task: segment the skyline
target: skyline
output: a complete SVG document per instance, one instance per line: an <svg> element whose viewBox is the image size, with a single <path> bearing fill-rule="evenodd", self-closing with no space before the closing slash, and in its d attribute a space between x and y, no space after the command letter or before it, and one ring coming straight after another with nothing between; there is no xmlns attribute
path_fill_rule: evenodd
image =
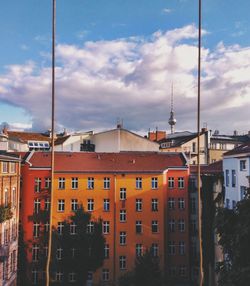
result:
<svg viewBox="0 0 250 286"><path fill-rule="evenodd" d="M176 131L185 130L196 130L197 60L197 38L198 4L187 0L169 1L167 6L165 1L157 0L153 4L149 1L139 1L136 5L131 1L108 1L77 1L73 4L66 1L57 1L56 94L56 122L58 131L63 128L79 130L101 130L114 127L118 117L123 119L124 127L134 131L145 132L156 127L169 131L168 121L170 110L171 84L174 83L174 109L177 120ZM35 130L43 130L50 127L50 73L51 1L38 2L27 0L20 3L13 1L2 4L3 8L0 13L0 33L4 44L0 48L0 123L6 121L13 127L31 127ZM211 1L203 4L202 68L201 91L201 127L205 121L209 129L217 129L232 134L234 129L245 133L250 129L248 117L250 88L250 37L248 13L250 5L247 1L240 1L240 7L233 1Z"/></svg>

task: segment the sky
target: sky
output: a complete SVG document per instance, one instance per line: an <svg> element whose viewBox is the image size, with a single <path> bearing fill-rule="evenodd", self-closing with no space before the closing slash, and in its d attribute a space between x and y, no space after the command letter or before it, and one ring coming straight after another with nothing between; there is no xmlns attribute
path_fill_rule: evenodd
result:
<svg viewBox="0 0 250 286"><path fill-rule="evenodd" d="M118 120L123 120L124 128L141 133L156 129L170 131L168 123L170 111L171 86L173 86L175 116L177 120L176 131L196 131L197 89L197 81L198 1L186 0L57 0L56 23L56 97L55 114L57 131L61 131L65 128L70 131L99 131L114 128ZM1 2L0 17L0 122L7 122L11 129L44 131L51 127L51 32L52 0L9 0ZM202 0L202 32L201 125L212 130L220 130L220 134L232 134L235 129L242 135L250 131L250 31L250 0Z"/></svg>

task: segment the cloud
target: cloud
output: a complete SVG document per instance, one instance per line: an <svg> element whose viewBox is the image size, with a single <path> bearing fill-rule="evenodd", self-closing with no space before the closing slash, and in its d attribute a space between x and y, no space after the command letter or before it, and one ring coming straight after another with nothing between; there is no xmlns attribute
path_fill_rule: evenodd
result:
<svg viewBox="0 0 250 286"><path fill-rule="evenodd" d="M123 118L125 127L132 130L146 131L150 128L169 129L168 123L170 104L171 85L174 84L174 96L175 112L177 120L177 130L196 130L197 80L197 29L193 24L165 32L159 30L147 38L140 37L126 38L107 41L89 41L81 46L58 43L56 50L56 124L58 128L64 127L77 130L97 130L111 128L115 126L117 118ZM247 131L249 127L248 112L250 105L250 80L248 76L250 72L250 47L227 46L221 41L212 51L202 47L202 81L201 92L202 116L201 121L207 123L209 129L219 129L226 132L236 129ZM49 66L42 66L30 61L23 65L12 65L7 68L5 73L0 76L0 101L19 107L25 110L32 119L32 128L38 130L45 130L49 128L51 123L51 70ZM206 37L207 31L202 34Z"/></svg>
<svg viewBox="0 0 250 286"><path fill-rule="evenodd" d="M81 40L85 39L89 34L91 32L88 30L81 30L83 31L79 31L76 33L76 37Z"/></svg>
<svg viewBox="0 0 250 286"><path fill-rule="evenodd" d="M163 14L167 14L172 13L173 10L168 8L164 8L162 11Z"/></svg>

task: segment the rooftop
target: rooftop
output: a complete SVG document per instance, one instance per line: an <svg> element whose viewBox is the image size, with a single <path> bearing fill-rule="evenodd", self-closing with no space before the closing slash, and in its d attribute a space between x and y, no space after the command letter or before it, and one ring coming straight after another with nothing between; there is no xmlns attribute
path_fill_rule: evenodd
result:
<svg viewBox="0 0 250 286"><path fill-rule="evenodd" d="M162 172L167 169L173 167L179 167L181 168L186 167L186 161L182 153L139 152L104 153L88 152L55 152L55 172ZM51 152L31 152L25 159L31 164L31 168L49 168L51 160Z"/></svg>

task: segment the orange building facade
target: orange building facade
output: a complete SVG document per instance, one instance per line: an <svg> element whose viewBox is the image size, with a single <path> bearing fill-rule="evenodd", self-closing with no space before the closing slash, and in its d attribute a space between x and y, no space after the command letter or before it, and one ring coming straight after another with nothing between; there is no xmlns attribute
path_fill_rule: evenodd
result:
<svg viewBox="0 0 250 286"><path fill-rule="evenodd" d="M12 286L16 285L17 281L17 266L18 244L18 231L19 209L19 198L20 176L20 161L18 157L9 155L8 153L0 153L0 285Z"/></svg>
<svg viewBox="0 0 250 286"><path fill-rule="evenodd" d="M118 285L119 278L134 267L136 256L142 255L147 249L152 251L153 255L158 256L160 261L160 267L167 277L174 281L189 282L189 243L188 204L188 180L189 172L184 155L175 153L132 152L116 153L59 153L55 154L53 225L59 232L64 220L69 217L78 206L82 205L85 211L90 212L93 220L101 218L106 242L104 251L105 255L103 266L94 273L89 273L87 285ZM45 238L41 243L41 236L45 237L48 230L49 222L50 194L49 190L51 185L50 174L50 153L36 152L28 155L22 167L22 199L21 220L24 233L24 241L28 246L26 254L29 265L27 273L33 285L43 285L44 273L44 263L47 253L47 243ZM66 278L59 270L52 275L57 282L66 281L73 284L77 278L73 274Z"/></svg>

